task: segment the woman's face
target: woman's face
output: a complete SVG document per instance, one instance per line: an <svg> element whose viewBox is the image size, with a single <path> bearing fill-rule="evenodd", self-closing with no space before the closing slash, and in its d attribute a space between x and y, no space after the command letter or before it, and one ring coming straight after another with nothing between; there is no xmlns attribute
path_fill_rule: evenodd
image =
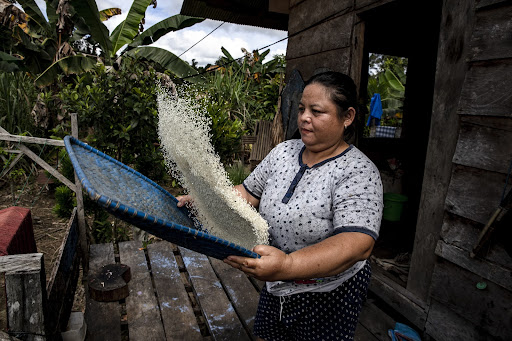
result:
<svg viewBox="0 0 512 341"><path fill-rule="evenodd" d="M329 90L324 86L316 82L305 87L299 106L298 123L301 138L307 149L314 152L321 152L338 144L343 142L344 125L346 120L339 118L337 107L330 97Z"/></svg>

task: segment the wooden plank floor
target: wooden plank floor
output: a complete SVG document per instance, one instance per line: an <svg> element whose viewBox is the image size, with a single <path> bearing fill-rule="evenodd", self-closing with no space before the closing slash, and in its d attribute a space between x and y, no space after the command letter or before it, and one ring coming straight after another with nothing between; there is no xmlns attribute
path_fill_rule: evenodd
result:
<svg viewBox="0 0 512 341"><path fill-rule="evenodd" d="M130 266L132 278L129 284L130 295L121 302L102 303L87 299L86 322L88 326L88 340L255 340L252 329L262 282L251 279L241 272L228 266L222 262L184 248L179 248L167 242L158 242L148 245L146 250L142 249L140 242L131 241L119 243L118 247L119 253L118 262ZM363 307L359 324L356 330L355 341L372 341L389 340L386 331L394 326L394 321L368 300ZM90 267L92 271L99 268L103 265L115 262L113 244L93 244L91 248Z"/></svg>

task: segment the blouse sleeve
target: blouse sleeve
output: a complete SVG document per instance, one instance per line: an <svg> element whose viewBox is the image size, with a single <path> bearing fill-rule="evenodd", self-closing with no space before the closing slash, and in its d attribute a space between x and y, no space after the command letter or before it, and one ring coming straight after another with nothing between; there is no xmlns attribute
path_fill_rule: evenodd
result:
<svg viewBox="0 0 512 341"><path fill-rule="evenodd" d="M382 184L379 171L370 160L361 160L361 162L353 165L347 173L348 175L339 181L334 188L333 199L333 225L335 234L345 232L361 232L369 235L376 240L379 234L383 207L383 195Z"/></svg>
<svg viewBox="0 0 512 341"><path fill-rule="evenodd" d="M266 182L273 170L272 165L275 163L272 161L278 152L279 145L269 152L266 157L262 160L248 177L244 180L243 185L246 190L255 198L260 199L264 189Z"/></svg>

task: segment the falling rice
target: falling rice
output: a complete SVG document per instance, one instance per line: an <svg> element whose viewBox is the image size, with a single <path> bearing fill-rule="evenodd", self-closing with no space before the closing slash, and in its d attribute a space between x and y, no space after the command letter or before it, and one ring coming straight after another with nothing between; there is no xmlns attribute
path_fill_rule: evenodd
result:
<svg viewBox="0 0 512 341"><path fill-rule="evenodd" d="M159 120L158 131L166 164L173 175L193 198L192 210L201 224L210 234L232 242L248 249L252 249L256 244L268 244L268 224L248 202L237 194L210 141L209 120L200 107L191 100L177 95L171 95L160 86L157 97Z"/></svg>

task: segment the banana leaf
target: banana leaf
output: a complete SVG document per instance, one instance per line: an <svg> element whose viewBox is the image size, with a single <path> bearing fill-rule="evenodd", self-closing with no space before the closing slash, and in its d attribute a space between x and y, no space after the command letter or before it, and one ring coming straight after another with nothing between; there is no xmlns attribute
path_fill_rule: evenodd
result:
<svg viewBox="0 0 512 341"><path fill-rule="evenodd" d="M34 22L38 27L47 32L50 32L50 27L40 9L34 0L18 0L17 2L20 4L24 11L31 19L29 22Z"/></svg>
<svg viewBox="0 0 512 341"><path fill-rule="evenodd" d="M146 30L134 39L128 46L132 48L137 47L143 45L149 45L157 40L164 35L170 32L180 30L184 28L192 26L197 23L204 21L204 18L199 18L182 15L174 15L163 20L157 23Z"/></svg>
<svg viewBox="0 0 512 341"><path fill-rule="evenodd" d="M72 74L78 74L86 72L91 70L95 67L96 61L95 59L82 55L77 55L73 56L69 56L61 59L55 62L36 78L35 81L36 86L42 87L53 83L58 76L63 73L67 75Z"/></svg>
<svg viewBox="0 0 512 341"><path fill-rule="evenodd" d="M131 43L138 33L139 29L139 25L142 19L144 18L147 7L149 6L152 0L134 0L131 7L125 20L115 28L110 37L112 44L111 56L113 57L120 48L127 44Z"/></svg>
<svg viewBox="0 0 512 341"><path fill-rule="evenodd" d="M127 55L136 58L141 58L155 62L164 68L170 71L181 78L196 75L199 73L186 62L179 58L171 52L157 47L145 46L143 47L139 47L126 52ZM193 84L200 81L199 77L191 77L186 79Z"/></svg>
<svg viewBox="0 0 512 341"><path fill-rule="evenodd" d="M110 39L108 30L101 20L100 16L95 0L72 0L71 2L74 8L78 15L82 17L89 28L92 39L99 44L107 56L112 49L112 43Z"/></svg>
<svg viewBox="0 0 512 341"><path fill-rule="evenodd" d="M226 57L226 59L227 57L229 61L233 61L234 59L228 51L223 47L221 47L221 50Z"/></svg>
<svg viewBox="0 0 512 341"><path fill-rule="evenodd" d="M22 61L22 60L12 56L9 54L0 51L0 71L5 72L11 72L18 71L19 69L18 63Z"/></svg>
<svg viewBox="0 0 512 341"><path fill-rule="evenodd" d="M122 13L120 8L107 8L109 9L105 9L99 12L101 22L102 21L106 21L112 17L116 15L120 15Z"/></svg>
<svg viewBox="0 0 512 341"><path fill-rule="evenodd" d="M385 77L387 80L389 85L395 90L401 91L405 91L405 88L400 81L396 76L391 70L386 70L385 73Z"/></svg>

